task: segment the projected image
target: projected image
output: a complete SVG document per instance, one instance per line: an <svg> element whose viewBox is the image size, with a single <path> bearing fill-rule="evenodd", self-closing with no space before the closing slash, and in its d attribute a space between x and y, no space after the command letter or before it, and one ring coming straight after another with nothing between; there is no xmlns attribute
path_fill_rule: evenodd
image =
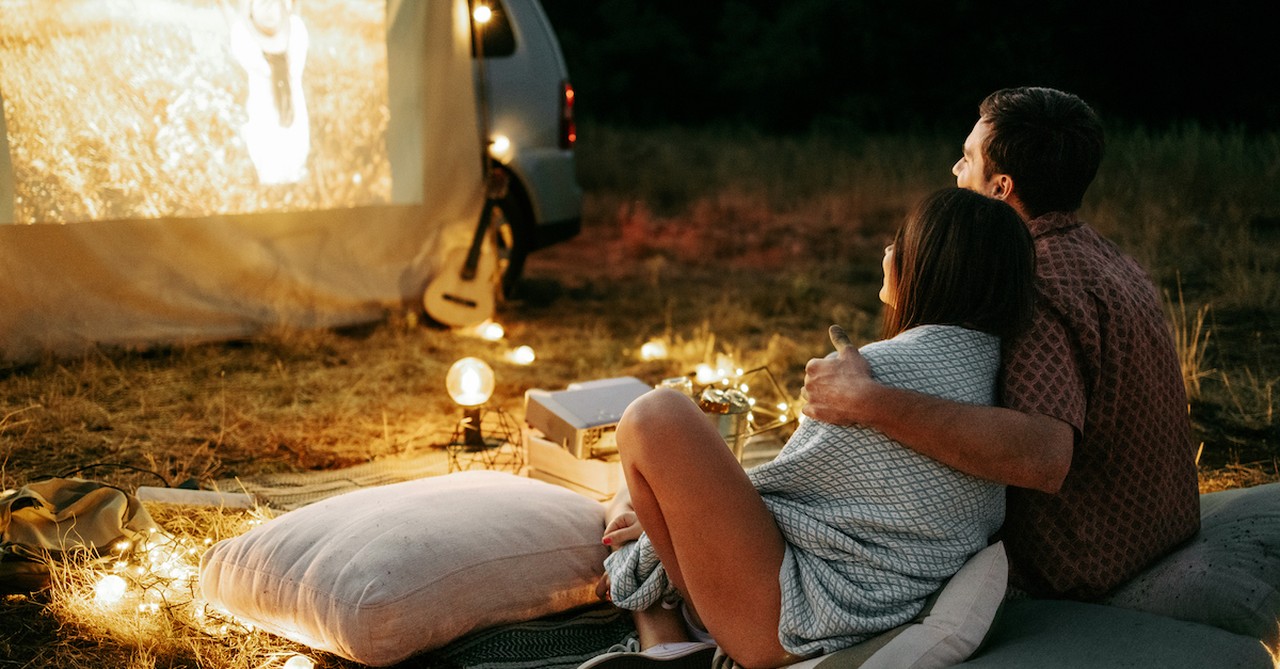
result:
<svg viewBox="0 0 1280 669"><path fill-rule="evenodd" d="M12 183L11 213L0 203L0 222L46 223L165 218L342 208L391 203L393 174L387 151L389 122L385 1L381 0L98 0L88 1L0 0L0 95ZM4 159L0 155L0 179L5 179Z"/></svg>

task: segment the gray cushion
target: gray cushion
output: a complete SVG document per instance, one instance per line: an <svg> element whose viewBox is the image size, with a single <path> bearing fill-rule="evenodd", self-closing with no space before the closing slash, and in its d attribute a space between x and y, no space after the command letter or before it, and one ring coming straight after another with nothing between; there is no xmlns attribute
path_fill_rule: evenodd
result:
<svg viewBox="0 0 1280 669"><path fill-rule="evenodd" d="M1198 535L1105 599L1104 603L1209 625L1264 641L1274 648L1279 643L1277 620L1280 616L1280 493L1280 482L1207 494L1201 497L1202 528Z"/></svg>
<svg viewBox="0 0 1280 669"><path fill-rule="evenodd" d="M1238 668L1274 669L1271 656L1258 639L1235 634L1213 627L1116 607L1075 602L1025 599L1007 602L981 650L967 661L957 666L991 669L1107 669L1124 667L1173 669Z"/></svg>

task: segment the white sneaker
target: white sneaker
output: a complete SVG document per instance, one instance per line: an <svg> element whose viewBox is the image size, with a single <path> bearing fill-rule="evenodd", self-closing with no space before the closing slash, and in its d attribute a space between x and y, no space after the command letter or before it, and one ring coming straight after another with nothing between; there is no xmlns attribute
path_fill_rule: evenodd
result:
<svg viewBox="0 0 1280 669"><path fill-rule="evenodd" d="M699 642L680 642L660 644L643 651L639 650L639 641L633 638L612 647L608 651L593 658L582 664L578 669L706 669L710 667L716 648L715 644Z"/></svg>

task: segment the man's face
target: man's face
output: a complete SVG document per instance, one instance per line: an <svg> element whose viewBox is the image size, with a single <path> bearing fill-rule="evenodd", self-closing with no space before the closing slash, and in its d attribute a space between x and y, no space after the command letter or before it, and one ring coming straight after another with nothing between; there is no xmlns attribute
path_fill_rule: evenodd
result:
<svg viewBox="0 0 1280 669"><path fill-rule="evenodd" d="M980 119L974 126L963 144L962 156L953 166L951 171L956 177L957 187L968 189L989 196L996 196L995 174L990 179L985 175L986 169L982 148L985 141L991 131L991 125Z"/></svg>

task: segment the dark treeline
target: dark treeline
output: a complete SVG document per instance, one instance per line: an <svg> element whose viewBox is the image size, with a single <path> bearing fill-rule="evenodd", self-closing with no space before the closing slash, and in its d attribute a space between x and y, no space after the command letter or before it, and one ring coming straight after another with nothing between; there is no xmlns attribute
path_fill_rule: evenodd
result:
<svg viewBox="0 0 1280 669"><path fill-rule="evenodd" d="M1079 93L1112 121L1162 125L1194 120L1210 126L1280 127L1280 50L1274 21L1262 15L1269 2L1200 2L1025 0L1019 2L852 0L542 0L560 38L584 117L631 125L741 123L776 132L808 129L816 120L872 131L967 126L983 94L1008 85L1048 85Z"/></svg>

